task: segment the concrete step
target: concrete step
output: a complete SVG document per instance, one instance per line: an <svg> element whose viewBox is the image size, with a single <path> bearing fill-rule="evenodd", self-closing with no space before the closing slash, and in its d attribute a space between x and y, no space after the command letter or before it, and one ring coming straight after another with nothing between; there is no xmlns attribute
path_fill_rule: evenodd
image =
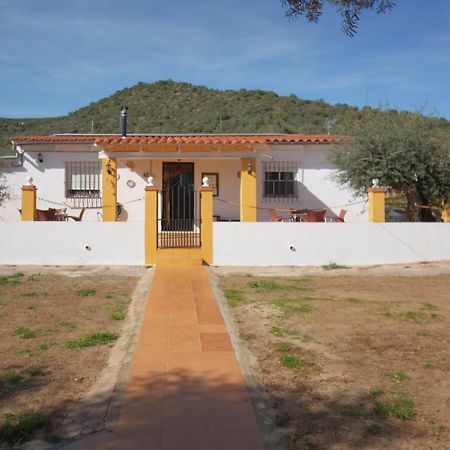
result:
<svg viewBox="0 0 450 450"><path fill-rule="evenodd" d="M158 249L157 253L157 257L156 264L160 266L163 265L165 266L170 265L202 265L203 263L201 252L201 248L179 248L175 249L171 248L169 249Z"/></svg>

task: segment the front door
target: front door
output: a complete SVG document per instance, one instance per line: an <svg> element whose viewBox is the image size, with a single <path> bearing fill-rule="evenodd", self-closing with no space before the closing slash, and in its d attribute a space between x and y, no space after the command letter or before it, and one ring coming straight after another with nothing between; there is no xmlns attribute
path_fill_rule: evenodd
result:
<svg viewBox="0 0 450 450"><path fill-rule="evenodd" d="M162 231L194 231L196 211L196 201L194 189L194 163L167 162L163 164L162 222Z"/></svg>

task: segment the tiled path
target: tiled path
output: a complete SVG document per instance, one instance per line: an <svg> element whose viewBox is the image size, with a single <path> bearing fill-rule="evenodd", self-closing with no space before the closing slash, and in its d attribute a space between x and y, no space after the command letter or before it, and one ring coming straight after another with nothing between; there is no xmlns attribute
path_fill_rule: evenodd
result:
<svg viewBox="0 0 450 450"><path fill-rule="evenodd" d="M135 355L118 423L113 433L104 432L71 446L71 450L93 448L101 450L131 449L178 450L262 450L264 446L254 413L222 316L212 293L206 270L201 266L160 266L155 271L147 309Z"/></svg>

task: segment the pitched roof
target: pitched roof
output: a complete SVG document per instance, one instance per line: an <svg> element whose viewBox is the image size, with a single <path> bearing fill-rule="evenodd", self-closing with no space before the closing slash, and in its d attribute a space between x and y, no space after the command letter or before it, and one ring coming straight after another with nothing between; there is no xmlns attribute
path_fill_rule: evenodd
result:
<svg viewBox="0 0 450 450"><path fill-rule="evenodd" d="M331 143L339 140L340 136L336 135L320 134L141 134L137 135L131 134L125 137L116 134L112 135L76 134L57 134L53 135L44 135L16 136L11 138L11 141L16 144L25 144L68 143L88 143L101 145L116 144L230 144L263 144L296 143Z"/></svg>

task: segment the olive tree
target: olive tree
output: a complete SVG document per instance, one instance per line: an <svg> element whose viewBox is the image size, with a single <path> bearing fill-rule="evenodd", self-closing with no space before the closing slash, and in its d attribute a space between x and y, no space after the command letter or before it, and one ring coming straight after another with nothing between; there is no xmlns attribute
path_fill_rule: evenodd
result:
<svg viewBox="0 0 450 450"><path fill-rule="evenodd" d="M306 17L311 22L318 22L325 5L335 8L340 14L342 18L342 28L345 34L351 37L356 33L361 13L365 10L374 10L378 13L383 13L395 6L395 3L391 0L281 0L283 6L288 17L295 18L302 16Z"/></svg>
<svg viewBox="0 0 450 450"><path fill-rule="evenodd" d="M369 187L372 179L378 178L383 186L405 195L407 202L407 209L410 220L434 221L430 206L438 208L443 204L448 204L450 195L450 124L446 121L430 118L418 113L401 112L394 110L383 111L379 110L365 110L361 119L347 128L346 137L342 140L332 158L339 170L339 181L348 184L361 193Z"/></svg>

